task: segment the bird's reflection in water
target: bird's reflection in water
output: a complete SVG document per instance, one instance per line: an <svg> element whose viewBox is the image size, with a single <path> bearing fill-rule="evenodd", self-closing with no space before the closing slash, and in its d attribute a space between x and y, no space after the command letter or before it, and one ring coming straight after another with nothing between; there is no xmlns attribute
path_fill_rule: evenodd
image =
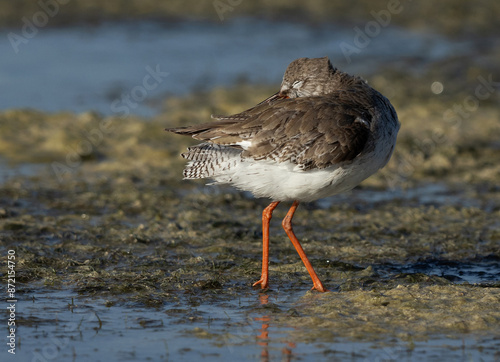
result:
<svg viewBox="0 0 500 362"><path fill-rule="evenodd" d="M254 318L255 321L261 321L262 323L261 327L259 330L260 333L257 337L257 345L262 348L261 353L261 362L269 362L269 328L271 324L271 318L267 315L262 315L264 316ZM291 342L288 342L286 348L285 346L282 350L283 361L291 361L293 357L293 353L292 349L296 347L295 343ZM262 306L268 305L269 301L269 295L263 293L259 293L259 301Z"/></svg>

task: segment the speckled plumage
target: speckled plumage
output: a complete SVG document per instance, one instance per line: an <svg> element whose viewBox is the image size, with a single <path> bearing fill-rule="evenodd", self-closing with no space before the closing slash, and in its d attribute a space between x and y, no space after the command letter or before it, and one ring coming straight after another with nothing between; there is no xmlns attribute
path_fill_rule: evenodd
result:
<svg viewBox="0 0 500 362"><path fill-rule="evenodd" d="M327 57L314 59L303 58L293 61L286 70L280 91L257 105L241 113L229 116L213 116L215 121L199 125L167 130L206 142L191 148L181 156L191 161L184 171L184 178L213 178L216 183L230 183L259 197L266 197L276 200L291 200L308 201L348 190L386 164L393 150L399 125L396 113L387 99L360 78L351 76L332 67ZM296 180L298 186L291 185L285 179ZM310 186L317 190L303 190ZM309 174L311 182L307 181Z"/></svg>

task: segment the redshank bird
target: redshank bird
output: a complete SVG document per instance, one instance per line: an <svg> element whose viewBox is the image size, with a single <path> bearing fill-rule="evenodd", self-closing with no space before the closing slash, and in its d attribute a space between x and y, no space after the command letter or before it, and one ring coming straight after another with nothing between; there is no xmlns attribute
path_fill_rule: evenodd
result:
<svg viewBox="0 0 500 362"><path fill-rule="evenodd" d="M292 205L282 223L283 228L300 256L313 281L313 288L321 292L326 290L313 268L292 229L292 219L300 202L308 202L350 190L388 163L393 152L400 124L396 112L387 98L371 87L362 79L343 72L332 66L327 57L313 59L301 58L294 61L286 69L279 92L246 111L231 116L212 116L214 121L199 125L165 130L182 135L188 135L204 142L189 148L182 156L190 161L183 172L184 179L212 178L216 184L230 184L241 190L249 191L256 197L270 198L272 202L262 212L263 242L262 273L260 279L252 285L268 289L269 241L269 226L273 211L281 201L293 201Z"/></svg>

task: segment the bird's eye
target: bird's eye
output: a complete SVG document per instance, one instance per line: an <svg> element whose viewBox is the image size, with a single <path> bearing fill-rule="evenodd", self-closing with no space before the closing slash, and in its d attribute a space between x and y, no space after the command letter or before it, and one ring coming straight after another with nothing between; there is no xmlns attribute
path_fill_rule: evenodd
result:
<svg viewBox="0 0 500 362"><path fill-rule="evenodd" d="M303 81L295 81L292 85L293 88L297 89L301 87L303 85Z"/></svg>

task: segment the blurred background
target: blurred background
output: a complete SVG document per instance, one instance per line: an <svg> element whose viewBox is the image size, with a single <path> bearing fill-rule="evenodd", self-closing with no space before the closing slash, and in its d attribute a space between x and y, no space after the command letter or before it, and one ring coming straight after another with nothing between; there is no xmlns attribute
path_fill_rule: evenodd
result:
<svg viewBox="0 0 500 362"><path fill-rule="evenodd" d="M275 1L225 0L0 0L0 264L5 272L8 253L15 252L19 360L215 360L308 360L498 360L500 311L499 283L500 263L500 1L490 0L413 1L409 0L283 0ZM260 213L267 202L227 187L205 186L205 181L182 181L183 160L179 155L194 140L166 133L162 129L208 121L211 114L230 114L245 110L277 91L287 65L297 57L325 57L341 70L361 76L392 101L402 124L395 152L388 166L350 192L302 206L294 221L296 232L321 279L332 293L308 293L310 280L279 224L286 207L276 209L271 229L271 289L263 292L251 288L260 271L261 236Z"/></svg>
<svg viewBox="0 0 500 362"><path fill-rule="evenodd" d="M162 110L162 100L171 95L180 95L243 82L278 85L287 65L295 58L329 56L336 67L371 80L390 71L398 73L397 77L415 80L403 93L387 88L388 98L413 96L415 92L431 96L433 81L443 84L438 97L455 96L458 91L467 91L467 85L485 68L498 74L498 38L500 5L495 1L482 0L478 2L462 1L425 2L379 0L373 1L246 1L242 0L184 1L87 1L13 1L1 0L0 5L0 25L2 29L0 40L0 84L4 91L0 101L0 109L28 107L51 112L65 110L76 112L95 110L107 115L120 112L112 104L141 84L147 72L146 67L157 67L169 75L145 96L136 90L140 103L128 109L132 113L150 117Z"/></svg>

